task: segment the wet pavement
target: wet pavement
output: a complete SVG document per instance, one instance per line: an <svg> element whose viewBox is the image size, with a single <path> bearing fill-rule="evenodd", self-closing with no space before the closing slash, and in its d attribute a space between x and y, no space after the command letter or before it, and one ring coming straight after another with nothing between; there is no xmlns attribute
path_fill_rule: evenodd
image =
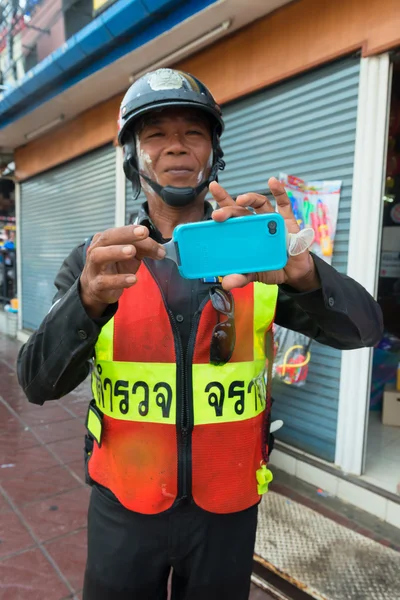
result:
<svg viewBox="0 0 400 600"><path fill-rule="evenodd" d="M340 523L335 519L328 518L303 504L292 500L272 490L264 496L259 509L257 537L255 549L260 564L288 581L314 598L321 600L400 600L399 587L400 561L400 552L383 544Z"/></svg>
<svg viewBox="0 0 400 600"><path fill-rule="evenodd" d="M0 334L0 600L77 600L83 598L81 593L86 552L86 521L90 488L84 483L83 454L84 419L86 415L89 385L83 385L60 401L52 401L41 407L29 404L18 384L15 369L16 358L20 344ZM249 600L272 600L272 597L253 586Z"/></svg>

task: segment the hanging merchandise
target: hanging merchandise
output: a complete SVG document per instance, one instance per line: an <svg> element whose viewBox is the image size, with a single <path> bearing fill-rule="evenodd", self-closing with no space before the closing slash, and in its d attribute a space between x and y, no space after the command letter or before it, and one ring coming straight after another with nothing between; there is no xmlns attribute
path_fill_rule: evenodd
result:
<svg viewBox="0 0 400 600"><path fill-rule="evenodd" d="M311 340L307 337L297 332L292 331L276 325L274 325L274 354L273 377L277 380L289 385L300 386L305 385L308 372L308 367L311 356L310 350Z"/></svg>
<svg viewBox="0 0 400 600"><path fill-rule="evenodd" d="M291 201L295 217L301 229L310 225L314 229L315 235L314 242L310 250L330 264L332 263L333 248L336 231L341 185L342 181L313 181L307 182L295 176L281 173L279 177L284 186Z"/></svg>
<svg viewBox="0 0 400 600"><path fill-rule="evenodd" d="M340 196L341 181L315 181L307 182L295 176L282 173L278 176L285 187L291 202L294 215L301 229L311 226L314 230L315 238L310 250L330 264L332 259ZM274 378L288 385L297 386L303 386L306 382L311 355L310 351L311 341L308 337L275 325L275 347Z"/></svg>

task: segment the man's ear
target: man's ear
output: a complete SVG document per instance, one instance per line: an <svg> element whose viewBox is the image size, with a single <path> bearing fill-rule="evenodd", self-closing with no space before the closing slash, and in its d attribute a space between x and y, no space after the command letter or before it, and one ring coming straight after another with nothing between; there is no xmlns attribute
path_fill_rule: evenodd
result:
<svg viewBox="0 0 400 600"><path fill-rule="evenodd" d="M123 167L126 178L132 183L133 199L135 199L139 196L141 189L140 177L138 171L137 159L136 152L136 143L135 134L131 132L127 132L126 137L126 141L123 147L124 156Z"/></svg>

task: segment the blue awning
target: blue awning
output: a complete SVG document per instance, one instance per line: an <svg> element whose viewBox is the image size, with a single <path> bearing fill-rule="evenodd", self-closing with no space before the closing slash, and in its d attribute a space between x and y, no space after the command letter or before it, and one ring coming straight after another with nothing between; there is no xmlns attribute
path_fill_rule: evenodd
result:
<svg viewBox="0 0 400 600"><path fill-rule="evenodd" d="M215 0L119 0L66 42L63 46L56 50L32 69L18 82L17 86L5 93L0 101L0 129L5 127L75 84L164 33L217 1Z"/></svg>

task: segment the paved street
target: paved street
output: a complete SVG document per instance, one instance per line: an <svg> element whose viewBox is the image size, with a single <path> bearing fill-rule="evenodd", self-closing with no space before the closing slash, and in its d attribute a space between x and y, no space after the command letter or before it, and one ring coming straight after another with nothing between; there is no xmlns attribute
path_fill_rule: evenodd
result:
<svg viewBox="0 0 400 600"><path fill-rule="evenodd" d="M87 386L82 387L61 401L52 402L42 407L37 407L28 403L18 384L15 369L18 344L0 334L0 600L61 600L82 598L81 592L86 549L86 515L90 490L84 483L82 448L87 401ZM256 588L252 588L250 600L268 600L269 596Z"/></svg>

